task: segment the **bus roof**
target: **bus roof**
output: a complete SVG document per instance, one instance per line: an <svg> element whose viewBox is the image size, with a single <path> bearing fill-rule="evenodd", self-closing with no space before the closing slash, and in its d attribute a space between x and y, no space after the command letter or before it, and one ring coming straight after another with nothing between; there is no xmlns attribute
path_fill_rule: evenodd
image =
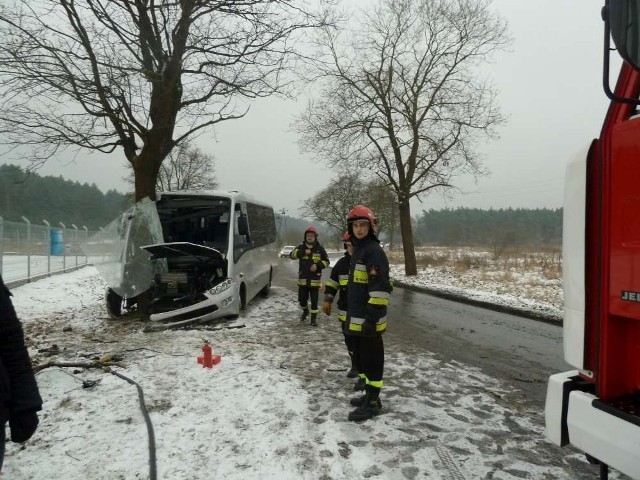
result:
<svg viewBox="0 0 640 480"><path fill-rule="evenodd" d="M245 193L237 190L178 190L176 191L160 192L158 195L158 200L165 196L179 197L184 196L195 197L199 196L204 197L218 197L227 198L235 202L248 202L267 207L272 208L274 207L266 202L260 201Z"/></svg>

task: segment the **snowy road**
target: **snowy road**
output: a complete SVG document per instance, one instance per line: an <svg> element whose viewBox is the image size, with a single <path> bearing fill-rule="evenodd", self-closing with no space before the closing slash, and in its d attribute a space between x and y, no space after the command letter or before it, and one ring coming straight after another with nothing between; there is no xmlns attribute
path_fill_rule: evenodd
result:
<svg viewBox="0 0 640 480"><path fill-rule="evenodd" d="M547 381L550 374L572 369L563 361L562 340L562 329L560 324L550 324L510 314L502 313L421 293L414 290L395 288L389 310L390 328L385 337L399 342L407 342L433 353L445 361L455 361L476 367L518 389L539 408L544 408ZM297 287L295 282L296 262L281 261L277 280L292 291L296 291Z"/></svg>
<svg viewBox="0 0 640 480"><path fill-rule="evenodd" d="M522 392L470 365L442 358L421 345L386 336L387 354L382 416L358 425L347 421L353 381L345 377L348 360L336 318L322 318L317 328L299 324L295 294L276 284L269 299L258 299L231 325L245 328L143 333L141 322L114 322L107 319L102 304L103 283L92 267L43 280L14 289L16 307L23 320L36 365L49 361L86 361L111 355L122 360L118 371L141 384L155 430L159 479L350 479L369 478L392 479L595 479L597 473L578 452L557 449L543 438L542 409L522 400ZM121 379L97 369L45 369L37 376L45 402L38 433L22 447L9 443L3 477L13 480L39 479L149 479L147 436L135 389ZM203 337L208 338L223 361L209 371L196 363ZM99 381L93 388L81 388L82 379Z"/></svg>
<svg viewBox="0 0 640 480"><path fill-rule="evenodd" d="M563 359L561 326L546 323L450 301L404 289L396 289L390 315L394 328L390 329L389 336L420 344L427 350L436 354L444 360L453 360L480 368L483 372L505 381L512 386L519 389L539 408L544 408L547 379L553 373L572 369Z"/></svg>

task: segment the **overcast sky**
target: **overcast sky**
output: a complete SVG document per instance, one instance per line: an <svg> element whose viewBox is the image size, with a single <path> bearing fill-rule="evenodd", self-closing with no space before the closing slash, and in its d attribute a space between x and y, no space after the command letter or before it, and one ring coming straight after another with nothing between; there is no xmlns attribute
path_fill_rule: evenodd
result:
<svg viewBox="0 0 640 480"><path fill-rule="evenodd" d="M490 67L490 73L499 91L499 103L509 122L500 129L500 139L484 145L485 165L492 172L475 184L471 178L460 178L460 192L447 199L437 195L425 197L422 204L414 203L412 214L417 215L423 209L465 206L485 208L524 207L560 207L562 203L563 177L567 160L582 151L599 132L608 103L601 87L603 29L600 13L604 0L494 0L493 6L509 23L513 44L509 52L501 53ZM290 127L295 115L304 108L306 100L288 101L272 98L255 101L245 118L219 125L215 131L201 137L195 142L205 151L216 156L216 169L221 188L242 190L297 217L302 202L327 186L333 175L325 166L300 153L296 144L297 136ZM81 153L75 161L52 160L39 171L43 175L61 175L66 178L95 184L104 191L113 188L124 192L128 188L121 178L128 174L124 161L114 155L108 158Z"/></svg>

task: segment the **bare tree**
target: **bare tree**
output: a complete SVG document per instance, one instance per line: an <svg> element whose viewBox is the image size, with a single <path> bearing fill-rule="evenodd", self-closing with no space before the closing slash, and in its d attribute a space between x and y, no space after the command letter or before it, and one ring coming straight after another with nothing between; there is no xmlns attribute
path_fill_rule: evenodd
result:
<svg viewBox="0 0 640 480"><path fill-rule="evenodd" d="M323 29L318 41L319 50L312 65L313 78L322 81L323 88L319 99L311 103L298 123L301 147L334 165L348 163L377 175L392 188L397 198L407 276L417 274L411 217L410 200L432 190L444 190L454 187L454 177L467 173L477 175L485 173L476 146L479 137L495 135L495 128L503 119L496 105L494 88L474 69L508 44L506 23L490 10L491 0L379 0L378 4L361 13L355 30Z"/></svg>
<svg viewBox="0 0 640 480"><path fill-rule="evenodd" d="M215 176L214 157L203 153L198 147L191 147L189 143L184 143L172 151L162 164L160 168L156 185L158 191L169 191L191 189L191 190L212 189L217 188L218 184Z"/></svg>
<svg viewBox="0 0 640 480"><path fill-rule="evenodd" d="M388 233L389 241L393 246L394 240L394 233L398 231L399 225L399 220L396 195L392 188L383 180L379 178L375 178L367 183L366 197L364 203L372 209L377 219L379 227L379 232L383 235Z"/></svg>
<svg viewBox="0 0 640 480"><path fill-rule="evenodd" d="M136 200L146 197L155 198L156 179L162 162L176 146L220 122L241 117L247 112L237 104L242 99L267 96L281 91L284 84L283 74L293 50L294 33L323 24L323 19L310 13L305 0L294 4L287 0L247 0L230 2L215 0L156 1L152 0L13 0L0 6L0 95L3 105L0 128L3 143L12 147L31 146L30 158L41 163L68 146L108 153L121 149L134 171Z"/></svg>
<svg viewBox="0 0 640 480"><path fill-rule="evenodd" d="M378 179L367 181L363 179L361 173L351 172L340 173L336 179L331 181L330 185L309 199L305 200L301 212L304 216L308 216L327 223L335 232L338 239L346 228L346 218L348 213L355 205L362 204L369 206L374 212L378 221L379 232L382 233L386 230L393 231L394 222L393 218L395 198L392 191Z"/></svg>
<svg viewBox="0 0 640 480"><path fill-rule="evenodd" d="M363 202L366 186L356 173L342 173L335 179L331 181L329 186L319 192L311 198L304 201L303 206L300 210L303 216L312 217L329 225L335 232L337 236L342 234L346 227L346 215L353 206Z"/></svg>

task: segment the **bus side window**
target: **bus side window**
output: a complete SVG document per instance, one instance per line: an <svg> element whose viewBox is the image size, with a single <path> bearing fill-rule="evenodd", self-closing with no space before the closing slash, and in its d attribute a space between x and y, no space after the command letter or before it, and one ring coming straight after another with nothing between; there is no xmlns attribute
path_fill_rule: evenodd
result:
<svg viewBox="0 0 640 480"><path fill-rule="evenodd" d="M249 228L248 220L246 214L241 214L238 218L238 233L240 237L243 237L243 241L240 243L250 243L250 239Z"/></svg>

